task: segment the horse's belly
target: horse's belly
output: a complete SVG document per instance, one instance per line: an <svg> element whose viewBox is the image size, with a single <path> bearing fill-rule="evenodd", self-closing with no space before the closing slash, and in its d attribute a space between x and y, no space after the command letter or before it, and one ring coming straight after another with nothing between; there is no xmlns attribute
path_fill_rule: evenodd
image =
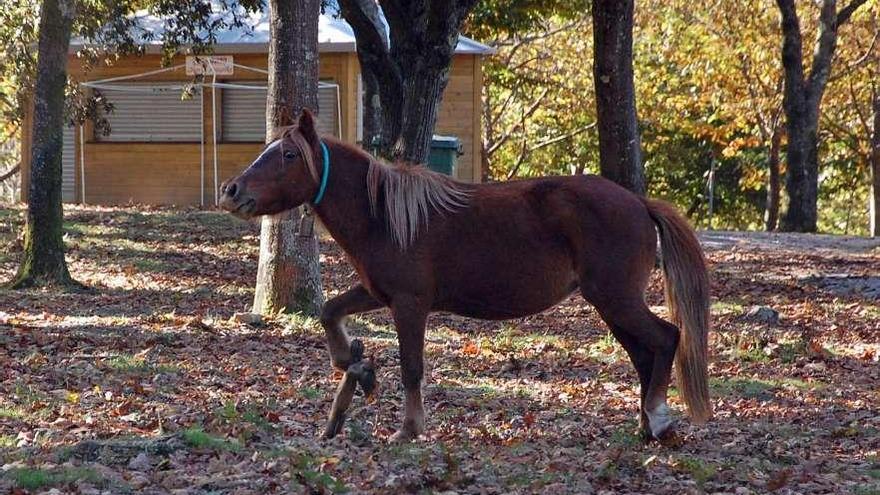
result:
<svg viewBox="0 0 880 495"><path fill-rule="evenodd" d="M488 263L476 269L468 270L463 267L461 272L441 277L442 282L435 309L452 312L464 316L485 319L507 319L525 316L542 311L556 304L566 297L577 287L576 276L568 259L561 257L557 259L546 259L544 263L498 264Z"/></svg>

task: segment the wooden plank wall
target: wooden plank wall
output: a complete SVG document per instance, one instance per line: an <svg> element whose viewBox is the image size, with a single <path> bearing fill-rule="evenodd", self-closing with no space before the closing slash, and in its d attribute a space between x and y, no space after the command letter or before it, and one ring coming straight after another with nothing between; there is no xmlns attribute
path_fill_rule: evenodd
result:
<svg viewBox="0 0 880 495"><path fill-rule="evenodd" d="M481 177L480 168L480 108L481 90L482 86L480 57L468 55L458 55L454 57L449 82L444 93L435 130L435 134L456 136L461 140L463 155L459 157L455 174L458 179L468 182L480 182Z"/></svg>
<svg viewBox="0 0 880 495"><path fill-rule="evenodd" d="M200 184L201 170L201 143L125 143L95 142L91 124L85 126L85 198L81 198L80 143L76 143L76 183L77 201L93 204L124 204L131 203L197 205L201 202L203 186L206 207L214 204L214 186L211 89L204 90L205 155L204 183ZM479 181L480 101L481 82L480 58L472 55L456 55L441 107L436 133L456 135L462 140L464 155L460 157L456 177L469 182ZM331 80L340 85L342 139L352 143L357 140L358 68L356 53L321 53L320 79ZM96 67L84 75L79 59L71 57L70 72L72 77L81 80L95 80L141 73L160 68L160 55L124 58L109 66ZM218 144L219 158L218 183L236 174L249 164L261 147L260 143L222 143ZM144 82L187 82L191 79L181 69L138 79ZM235 63L265 69L267 65L267 54L239 54L233 54ZM218 80L231 82L262 81L264 75L236 67L235 74ZM23 177L29 177L30 125L28 119L23 137ZM22 181L22 197L27 198L27 179ZM172 65L184 63L185 57L178 57Z"/></svg>

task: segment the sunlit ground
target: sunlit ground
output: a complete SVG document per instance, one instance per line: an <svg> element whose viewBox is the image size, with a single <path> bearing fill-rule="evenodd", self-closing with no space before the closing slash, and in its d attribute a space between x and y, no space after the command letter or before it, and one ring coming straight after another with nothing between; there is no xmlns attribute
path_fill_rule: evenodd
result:
<svg viewBox="0 0 880 495"><path fill-rule="evenodd" d="M258 228L220 213L193 210L79 207L66 209L68 258L73 275L93 290L77 293L0 291L0 493L11 489L81 493L286 493L290 492L421 493L452 491L467 493L685 493L689 492L790 493L880 493L880 300L858 283L880 273L879 243L793 236L753 236L719 233L705 235L713 271L712 387L717 418L700 428L681 418L682 446L645 445L635 434L638 390L631 365L591 308L575 297L547 313L508 322L484 322L437 314L429 321L427 386L428 436L412 445L388 445L387 438L398 425L401 408L395 333L385 312L357 318L349 324L380 362L380 399L371 405L357 398L343 437L328 441L317 440L336 384L317 323L308 319L282 316L256 328L230 321L231 314L248 309L256 267ZM22 209L0 209L0 278L9 280L15 271ZM329 297L355 283L355 275L331 240L321 242L325 287ZM749 321L741 316L756 303L774 308L782 315L778 326ZM647 296L657 313L665 313L658 274ZM673 389L673 407L683 410ZM838 283L842 276L855 290Z"/></svg>

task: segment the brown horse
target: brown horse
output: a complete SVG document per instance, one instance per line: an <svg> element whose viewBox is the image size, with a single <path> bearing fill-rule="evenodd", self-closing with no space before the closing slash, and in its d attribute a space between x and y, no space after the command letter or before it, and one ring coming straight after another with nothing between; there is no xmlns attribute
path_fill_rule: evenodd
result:
<svg viewBox="0 0 880 495"><path fill-rule="evenodd" d="M444 311L481 319L510 319L549 309L576 290L593 305L631 358L640 379L641 401L640 425L646 436L660 439L673 431L666 401L672 365L675 359L679 389L694 422L705 422L712 414L707 385L708 277L700 244L685 220L668 204L639 197L609 181L595 176L550 177L483 185L463 184L420 167L383 164L354 146L316 135L312 114L304 111L295 127L286 128L241 175L223 184L221 206L243 218L276 213L308 203L356 268L361 284L326 302L321 317L333 366L346 370L359 364L363 345L350 342L341 320L347 315L389 307L399 336L402 381L406 398L403 425L392 439L409 440L425 432L422 390L426 317L433 311ZM658 231L666 282L666 295L672 320L683 330L651 313L643 297L654 265ZM347 376L340 389L342 413L349 404L355 383ZM332 418L325 435L333 436L341 427Z"/></svg>

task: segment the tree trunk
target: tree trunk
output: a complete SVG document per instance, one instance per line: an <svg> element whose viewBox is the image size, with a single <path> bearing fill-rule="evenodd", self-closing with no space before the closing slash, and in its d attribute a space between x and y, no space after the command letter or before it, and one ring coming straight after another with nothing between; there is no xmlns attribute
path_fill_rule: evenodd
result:
<svg viewBox="0 0 880 495"><path fill-rule="evenodd" d="M270 314L280 312L297 312L313 316L319 313L324 300L321 284L318 246L311 215L303 216L299 209L262 218L261 229L259 264L252 312L260 314ZM267 107L267 143L271 140L275 129L282 125L286 125L305 108L318 112L318 24L320 0L304 0L293 2L282 0L270 0L269 85Z"/></svg>
<svg viewBox="0 0 880 495"><path fill-rule="evenodd" d="M788 136L786 188L788 195L788 206L781 223L781 231L815 232L817 228L818 178L818 127L821 101L827 84L838 39L838 30L866 0L853 0L838 12L836 0L822 0L820 5L819 28L810 71L806 76L804 71L802 38L795 0L776 0L781 16L781 26L783 35L782 54L785 82L783 105L785 111Z"/></svg>
<svg viewBox="0 0 880 495"><path fill-rule="evenodd" d="M37 72L35 85L30 179L27 217L24 234L24 256L17 275L11 286L17 288L35 285L73 285L64 257L62 196L62 141L64 118L65 87L67 80L67 59L75 8L74 0L44 0L40 15Z"/></svg>
<svg viewBox="0 0 880 495"><path fill-rule="evenodd" d="M399 117L400 136L394 146L393 153L393 158L412 163L425 163L429 155L434 130L443 93L449 79L449 61L444 64L441 60L437 65L424 68L404 77L403 90L404 107Z"/></svg>
<svg viewBox="0 0 880 495"><path fill-rule="evenodd" d="M646 187L642 163L635 100L632 47L634 0L593 0L594 60L594 79L596 99L601 175L640 195L644 195Z"/></svg>
<svg viewBox="0 0 880 495"><path fill-rule="evenodd" d="M872 178L871 201L871 233L872 237L880 237L880 91L875 91L873 95L872 107L873 111L873 125L871 143L871 174Z"/></svg>
<svg viewBox="0 0 880 495"><path fill-rule="evenodd" d="M414 0L407 2L387 0L378 3L374 0L338 0L342 15L352 27L357 43L357 53L363 76L365 117L364 128L364 146L380 156L422 164L427 160L442 93L448 81L449 68L462 24L477 0ZM386 17L388 30L380 17L380 4Z"/></svg>
<svg viewBox="0 0 880 495"><path fill-rule="evenodd" d="M766 201L765 218L765 230L771 232L775 230L777 226L781 195L780 193L781 183L780 157L782 134L780 127L776 126L772 132L771 141L769 150L768 163L769 176Z"/></svg>
<svg viewBox="0 0 880 495"><path fill-rule="evenodd" d="M803 108L807 104L805 100L801 105L787 104L786 112L787 118L788 145L786 156L787 160L786 187L788 198L788 206L781 222L780 230L790 232L815 232L817 228L818 174L818 112L810 112Z"/></svg>

